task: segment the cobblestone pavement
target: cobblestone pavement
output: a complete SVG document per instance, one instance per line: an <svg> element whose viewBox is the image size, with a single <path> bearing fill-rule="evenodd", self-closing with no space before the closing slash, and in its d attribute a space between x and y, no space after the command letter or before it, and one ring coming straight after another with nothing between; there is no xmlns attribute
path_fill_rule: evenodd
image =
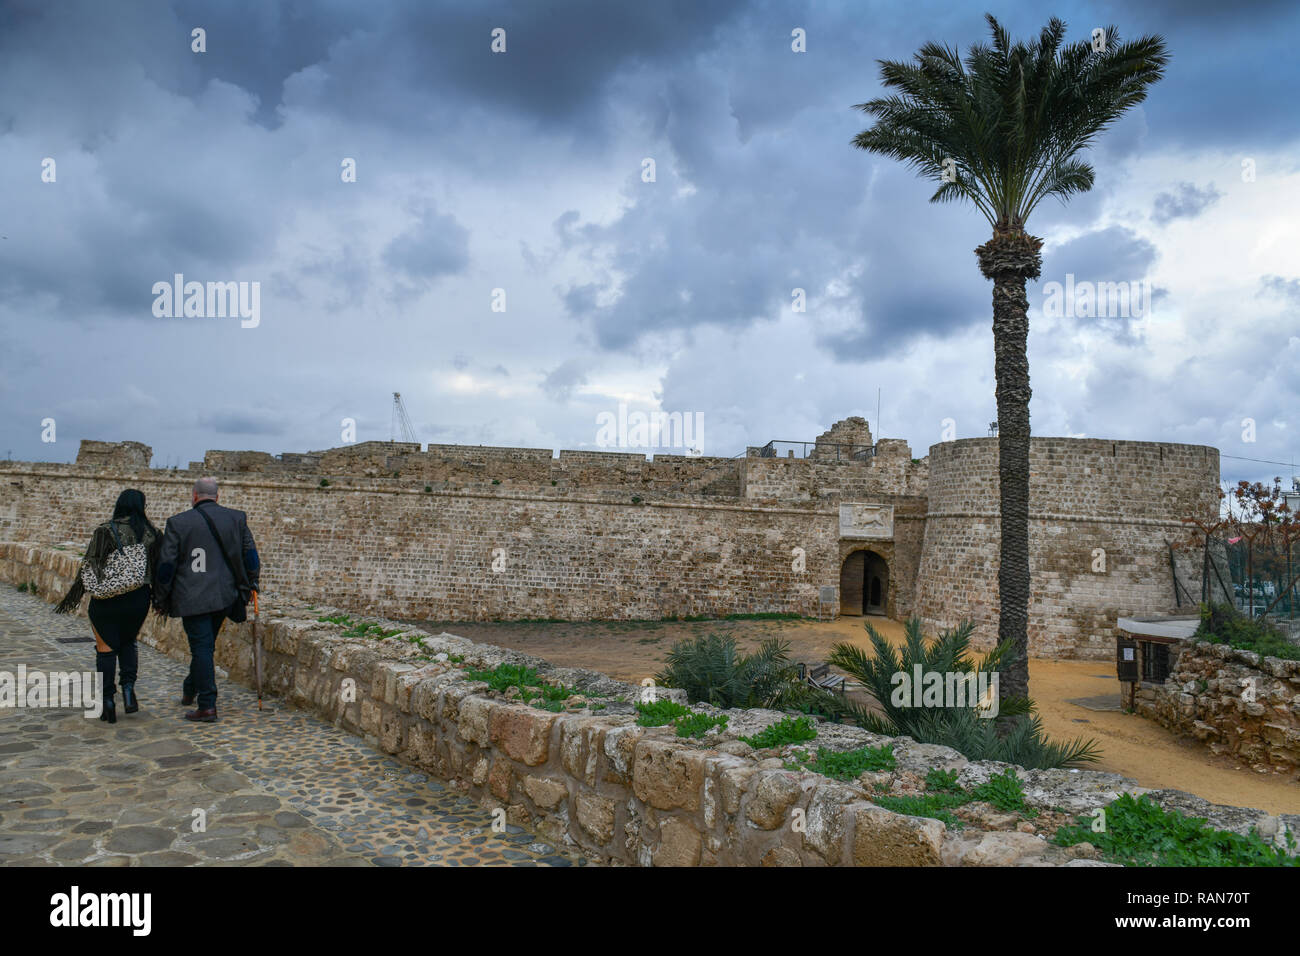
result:
<svg viewBox="0 0 1300 956"><path fill-rule="evenodd" d="M80 709L0 708L0 865L319 865L564 866L585 864L513 825L493 834L490 814L477 804L313 716L269 698L259 713L254 692L219 677L219 724L190 724L178 702L186 667L141 644L137 690L142 710L124 715L119 692L117 724L86 718ZM86 618L55 616L49 603L0 584L0 671L94 671L94 648ZM206 813L205 828L196 833L196 809Z"/></svg>

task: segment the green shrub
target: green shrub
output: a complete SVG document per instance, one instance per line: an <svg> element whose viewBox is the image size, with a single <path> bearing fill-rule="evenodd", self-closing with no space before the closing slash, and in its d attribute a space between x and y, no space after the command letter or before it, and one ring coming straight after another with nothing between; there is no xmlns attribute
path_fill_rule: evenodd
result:
<svg viewBox="0 0 1300 956"><path fill-rule="evenodd" d="M818 733L810 717L800 717L798 718L787 718L772 724L753 736L743 736L738 739L757 749L773 748L814 739Z"/></svg>
<svg viewBox="0 0 1300 956"><path fill-rule="evenodd" d="M1005 812L1013 812L1028 816L1037 816L1036 811L1028 811L1025 805L1024 798L1023 784L1013 769L1009 768L1001 774L993 776L986 782L974 788L971 792L972 799L986 802Z"/></svg>
<svg viewBox="0 0 1300 956"><path fill-rule="evenodd" d="M486 682L489 688L503 693L511 687L518 688L520 702L554 712L563 710L565 701L570 697L582 693L565 685L546 683L535 670L525 665L502 664L490 670L465 669L464 674L469 680Z"/></svg>
<svg viewBox="0 0 1300 956"><path fill-rule="evenodd" d="M927 790L939 792L961 793L961 789L958 785L958 772L953 770L941 770L937 768L932 768L927 772L926 781Z"/></svg>
<svg viewBox="0 0 1300 956"><path fill-rule="evenodd" d="M883 711L882 715L852 703L845 707L848 718L873 733L889 736L909 736L919 742L950 746L971 760L996 760L1035 769L1073 766L1097 760L1101 753L1095 741L1079 738L1062 744L1049 740L1028 698L1001 698L998 719L982 718L976 706L912 707L893 703L896 673L912 674L919 665L923 672L970 674L995 673L1011 647L1007 644L1000 645L977 662L968 655L973 626L969 621L943 632L927 646L918 618L906 621L904 647L898 652L868 621L865 625L872 648L871 653L848 643L837 644L827 661L859 681Z"/></svg>
<svg viewBox="0 0 1300 956"><path fill-rule="evenodd" d="M667 698L661 698L651 703L636 703L636 709L638 713L637 724L646 727L651 727L668 725L677 719L694 713L690 709Z"/></svg>
<svg viewBox="0 0 1300 956"><path fill-rule="evenodd" d="M677 736L699 738L704 736L716 726L720 729L725 729L729 719L725 715L712 716L707 714L691 712L688 716L678 717L674 722Z"/></svg>
<svg viewBox="0 0 1300 956"><path fill-rule="evenodd" d="M1300 646L1290 642L1277 627L1265 621L1242 614L1229 604L1213 603L1200 605L1200 624L1195 634L1196 638L1215 644L1227 644L1235 649L1252 651L1264 656L1300 661Z"/></svg>
<svg viewBox="0 0 1300 956"><path fill-rule="evenodd" d="M638 717L636 723L641 726L652 727L674 725L678 737L701 737L708 733L714 726L725 728L728 718L724 716L712 716L694 711L667 698L661 698L651 703L636 703Z"/></svg>
<svg viewBox="0 0 1300 956"><path fill-rule="evenodd" d="M962 829L965 824L951 813L951 809L970 802L970 797L960 793L935 792L912 796L873 796L872 801L879 806L897 813L913 816L927 817L940 820L951 829Z"/></svg>
<svg viewBox="0 0 1300 956"><path fill-rule="evenodd" d="M1105 808L1104 829L1100 832L1092 832L1093 817L1079 816L1078 825L1059 829L1053 841L1065 847L1087 841L1098 847L1105 860L1131 866L1300 866L1300 858L1291 856L1266 842L1254 830L1247 836L1208 827L1204 818L1188 817L1177 811L1167 811L1145 795L1135 798L1126 792ZM1294 848L1294 838L1288 835L1289 844Z"/></svg>
<svg viewBox="0 0 1300 956"><path fill-rule="evenodd" d="M865 747L845 752L830 751L825 748L818 748L814 757L810 760L804 754L804 761L796 760L787 764L787 769L798 769L802 766L814 772L839 780L851 780L868 771L892 771L896 765L892 744L879 747Z"/></svg>
<svg viewBox="0 0 1300 956"><path fill-rule="evenodd" d="M365 637L377 640L383 640L401 634L403 630L399 628L387 629L377 622L360 622L352 623L345 616L339 615L351 624L344 631L342 637L357 638ZM343 621L334 621L334 623L343 623Z"/></svg>
<svg viewBox="0 0 1300 956"><path fill-rule="evenodd" d="M764 708L805 711L814 706L824 712L842 712L844 706L836 695L810 687L799 678L797 665L789 658L789 643L773 639L765 640L756 652L746 655L739 651L736 640L729 636L709 635L686 639L675 643L666 658L666 666L655 678L660 685L684 689L690 702L705 702L721 708Z"/></svg>
<svg viewBox="0 0 1300 956"><path fill-rule="evenodd" d="M325 478L321 478L319 483L319 487L324 488L330 486L329 480Z"/></svg>

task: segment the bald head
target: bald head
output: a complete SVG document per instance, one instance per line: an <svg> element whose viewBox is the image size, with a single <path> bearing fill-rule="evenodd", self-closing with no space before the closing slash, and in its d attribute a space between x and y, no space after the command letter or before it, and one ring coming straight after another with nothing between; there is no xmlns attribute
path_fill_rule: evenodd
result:
<svg viewBox="0 0 1300 956"><path fill-rule="evenodd" d="M216 501L218 497L218 486L217 482L213 477L200 477L194 484L193 489L193 501L196 503L202 500L211 500Z"/></svg>

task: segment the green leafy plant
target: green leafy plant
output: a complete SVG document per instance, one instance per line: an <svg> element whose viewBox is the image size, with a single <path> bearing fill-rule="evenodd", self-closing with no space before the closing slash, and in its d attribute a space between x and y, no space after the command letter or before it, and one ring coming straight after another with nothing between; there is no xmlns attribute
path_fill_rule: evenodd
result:
<svg viewBox="0 0 1300 956"><path fill-rule="evenodd" d="M330 486L329 480L325 478L321 478L318 487L324 488Z"/></svg>
<svg viewBox="0 0 1300 956"><path fill-rule="evenodd" d="M548 683L532 668L522 665L503 664L489 670L465 669L464 674L469 680L486 682L489 688L503 693L513 686L518 689L520 702L555 712L563 711L565 702L574 695L582 696L581 692L561 684Z"/></svg>
<svg viewBox="0 0 1300 956"><path fill-rule="evenodd" d="M801 760L797 759L786 764L788 769L804 768L838 780L853 780L865 772L891 771L897 767L892 745L884 745L880 747L865 747L850 751L838 752L819 747L810 760L806 752Z"/></svg>
<svg viewBox="0 0 1300 956"><path fill-rule="evenodd" d="M757 749L775 748L794 743L815 739L817 732L812 720L807 716L797 718L787 718L772 724L753 736L740 736L740 740Z"/></svg>
<svg viewBox="0 0 1300 956"><path fill-rule="evenodd" d="M1005 812L1012 812L1028 816L1036 816L1038 812L1029 810L1025 805L1023 784L1013 769L1009 768L1001 774L991 776L989 780L973 789L971 795L973 799L986 802Z"/></svg>
<svg viewBox="0 0 1300 956"><path fill-rule="evenodd" d="M722 715L714 716L696 712L667 698L661 698L651 702L640 702L635 705L638 715L636 723L641 726L652 727L673 725L679 737L703 737L714 727L725 728L729 719Z"/></svg>
<svg viewBox="0 0 1300 956"><path fill-rule="evenodd" d="M1208 827L1204 818L1188 817L1175 810L1165 810L1145 795L1136 798L1126 792L1105 808L1104 827L1099 833L1092 830L1093 817L1078 816L1078 825L1060 828L1053 841L1065 847L1087 841L1096 846L1107 861L1132 866L1300 866L1300 859L1268 843L1253 830L1247 836ZM1294 850L1294 837L1288 834L1288 846Z"/></svg>
<svg viewBox="0 0 1300 956"><path fill-rule="evenodd" d="M690 709L668 698L661 698L649 703L640 702L635 705L638 713L637 724L646 727L662 726L670 724L675 720L693 713Z"/></svg>
<svg viewBox="0 0 1300 956"><path fill-rule="evenodd" d="M974 700L961 707L954 701L944 701L943 705L918 707L895 702L896 674L913 675L918 667L924 673L959 674L974 686L981 673L995 674L1011 647L1006 642L976 661L969 653L973 624L967 622L943 631L927 645L919 618L906 621L904 646L898 651L869 622L864 625L871 645L871 653L850 643L837 643L827 661L858 681L881 709L880 714L856 704L845 705L848 718L871 732L889 736L909 736L920 742L949 746L973 760L997 760L1033 769L1075 766L1097 760L1101 753L1095 741L1079 738L1062 744L1049 740L1029 698L1001 697L998 720L982 717Z"/></svg>
<svg viewBox="0 0 1300 956"><path fill-rule="evenodd" d="M383 640L403 633L400 628L385 628L378 622L357 622L343 632L342 636L350 638L369 638L377 640Z"/></svg>
<svg viewBox="0 0 1300 956"><path fill-rule="evenodd" d="M714 728L725 729L729 719L724 715L710 715L702 713L692 713L687 716L679 717L674 722L677 736L699 738L704 736Z"/></svg>
<svg viewBox="0 0 1300 956"><path fill-rule="evenodd" d="M1263 620L1242 614L1229 604L1212 603L1200 605L1200 622L1194 638L1214 644L1227 644L1235 649L1252 651L1264 656L1300 661L1300 647L1290 642L1277 627Z"/></svg>
<svg viewBox="0 0 1300 956"><path fill-rule="evenodd" d="M968 795L957 793L936 792L918 795L894 796L880 795L871 797L873 802L884 808L900 814L938 819L951 829L963 829L964 823L949 811L971 801Z"/></svg>
<svg viewBox="0 0 1300 956"><path fill-rule="evenodd" d="M926 774L926 786L929 791L957 793L962 792L957 782L958 778L957 770L943 770L936 768L931 768Z"/></svg>
<svg viewBox="0 0 1300 956"><path fill-rule="evenodd" d="M655 678L660 685L684 689L690 702L705 702L721 708L768 708L782 710L803 710L814 704L824 712L837 713L844 708L837 696L811 687L799 678L797 665L789 658L789 643L773 639L765 640L756 652L747 655L740 652L735 639L729 636L709 635L685 639L674 644L666 657L666 666Z"/></svg>

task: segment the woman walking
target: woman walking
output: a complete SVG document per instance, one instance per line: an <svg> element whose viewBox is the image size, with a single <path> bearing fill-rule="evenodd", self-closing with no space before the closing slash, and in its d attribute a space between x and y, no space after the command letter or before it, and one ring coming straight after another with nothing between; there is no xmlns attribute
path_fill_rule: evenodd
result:
<svg viewBox="0 0 1300 956"><path fill-rule="evenodd" d="M102 676L103 710L99 719L116 723L114 687L116 666L120 663L120 679L125 713L135 713L140 709L134 686L137 678L137 636L150 608L162 537L145 516L145 496L139 490L127 489L117 499L112 518L95 528L78 576L61 602L55 608L56 614L75 611L86 592L91 594L88 613L96 643L97 669Z"/></svg>

